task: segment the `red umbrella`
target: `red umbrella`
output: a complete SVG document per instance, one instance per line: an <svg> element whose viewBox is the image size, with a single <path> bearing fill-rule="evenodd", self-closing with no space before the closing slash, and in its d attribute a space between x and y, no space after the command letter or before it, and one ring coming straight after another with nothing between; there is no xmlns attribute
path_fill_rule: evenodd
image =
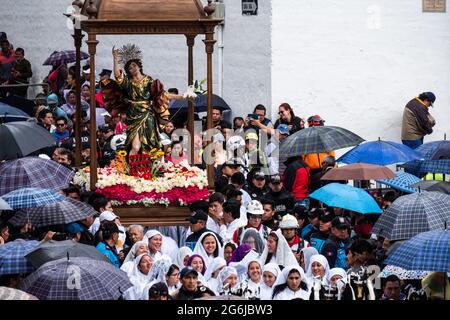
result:
<svg viewBox="0 0 450 320"><path fill-rule="evenodd" d="M332 169L325 174L321 179L324 180L368 180L387 179L391 179L396 177L393 171L386 167L371 164L363 163L354 163L341 167Z"/></svg>

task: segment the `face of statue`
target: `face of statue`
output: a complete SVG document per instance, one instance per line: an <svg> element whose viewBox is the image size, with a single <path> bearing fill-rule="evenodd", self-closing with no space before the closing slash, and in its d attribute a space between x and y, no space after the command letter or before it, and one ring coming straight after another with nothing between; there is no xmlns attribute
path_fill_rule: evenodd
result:
<svg viewBox="0 0 450 320"><path fill-rule="evenodd" d="M133 62L131 63L130 64L128 70L130 74L134 77L140 75L140 69L137 63Z"/></svg>

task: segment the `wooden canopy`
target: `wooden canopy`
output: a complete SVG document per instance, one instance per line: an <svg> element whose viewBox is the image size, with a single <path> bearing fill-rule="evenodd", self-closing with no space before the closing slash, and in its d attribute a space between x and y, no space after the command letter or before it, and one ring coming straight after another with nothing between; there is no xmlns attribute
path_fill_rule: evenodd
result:
<svg viewBox="0 0 450 320"><path fill-rule="evenodd" d="M212 16L215 10L212 0L208 0L208 4L204 8L200 0L85 0L83 5L82 0L75 0L71 5L79 7L82 15L89 18L81 20L80 29L75 28L74 40L77 53L77 74L80 74L79 52L81 47L82 30L88 33L88 44L90 59L90 70L95 70L95 59L97 42L96 35L119 34L177 34L186 36L188 49L188 85L193 85L193 49L196 35L205 34L204 44L207 57L207 88L208 92L207 127L212 129L212 96L213 92L212 83L212 56L214 49L214 29L218 24L223 23L223 19L217 19ZM175 212L168 221L161 220L161 214L152 214L155 210L159 212L162 208L142 208L133 209L141 224L143 216L150 218L144 225L159 225L171 223L184 224L188 210L180 208L179 215ZM95 185L97 181L97 156L95 152L97 148L95 99L91 99L90 112L91 145L90 172L90 181L91 189L95 191ZM194 109L191 103L188 112L189 124L188 128L193 138L194 132ZM78 125L81 121L81 113L80 102L77 100L76 125L76 140L80 142ZM207 165L209 188L214 186L214 169L212 165ZM90 79L91 97L95 96L95 72L90 72ZM192 137L191 142L191 158L193 160L194 140ZM77 91L81 92L79 80L77 76ZM76 151L77 159L80 154L79 143ZM137 220L133 217L127 217L130 223ZM123 210L124 213L130 210Z"/></svg>

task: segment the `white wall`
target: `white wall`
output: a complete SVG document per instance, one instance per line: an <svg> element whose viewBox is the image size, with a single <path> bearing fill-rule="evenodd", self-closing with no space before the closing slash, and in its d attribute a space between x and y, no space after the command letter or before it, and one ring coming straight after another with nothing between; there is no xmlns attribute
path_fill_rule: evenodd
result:
<svg viewBox="0 0 450 320"><path fill-rule="evenodd" d="M425 141L442 139L445 132L450 136L450 13L444 13L423 13L421 0L272 0L273 23L272 34L272 103L275 108L282 102L288 102L295 107L295 113L304 118L317 113L326 120L326 124L345 127L358 134L367 140L373 140L379 137L385 140L400 141L402 111L406 103L421 92L432 91L438 96L435 105L431 112L437 121L433 135L425 137Z"/></svg>
<svg viewBox="0 0 450 320"><path fill-rule="evenodd" d="M270 67L271 53L270 43L271 9L269 0L261 2L258 16L242 16L241 11L241 1L225 0L226 10L226 21L224 29L224 79L223 86L224 98L232 108L235 116L250 113L256 104L261 103L269 106L271 99ZM72 31L66 27L67 18L63 15L71 4L72 0L2 0L2 16L0 30L6 32L12 44L16 47L20 46L25 49L27 59L32 63L33 73L32 82L40 82L48 73L51 67L42 65L43 61L55 50L73 49ZM162 36L144 35L142 36L98 36L99 43L97 47L96 70L97 75L102 68L112 69L111 49L113 45L120 46L129 42L139 45L144 53L144 71L155 78L159 78L166 88L177 87L183 93L187 85L187 50L185 36ZM195 40L194 55L194 79L203 80L206 76L206 58L205 47L203 42L204 36L197 36ZM217 44L213 57L213 91L217 89ZM88 52L86 42L88 36L84 37L82 50Z"/></svg>

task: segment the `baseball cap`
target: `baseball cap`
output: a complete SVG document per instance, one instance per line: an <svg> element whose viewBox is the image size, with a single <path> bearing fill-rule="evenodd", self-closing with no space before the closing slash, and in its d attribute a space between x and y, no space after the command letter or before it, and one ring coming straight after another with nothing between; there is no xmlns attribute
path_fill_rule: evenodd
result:
<svg viewBox="0 0 450 320"><path fill-rule="evenodd" d="M281 134L285 135L289 135L290 133L289 134L289 129L288 125L284 124L280 124L277 129L278 129Z"/></svg>
<svg viewBox="0 0 450 320"><path fill-rule="evenodd" d="M316 208L312 208L308 213L308 215L310 219L314 219L320 217L320 216L322 212L320 209Z"/></svg>
<svg viewBox="0 0 450 320"><path fill-rule="evenodd" d="M102 69L102 70L99 75L100 76L107 75L111 75L112 71L113 70L106 69Z"/></svg>
<svg viewBox="0 0 450 320"><path fill-rule="evenodd" d="M107 221L113 221L117 218L120 218L112 212L110 211L104 211L100 214L99 218L100 222Z"/></svg>
<svg viewBox="0 0 450 320"><path fill-rule="evenodd" d="M110 130L114 131L115 128L112 125L108 124L104 124L100 126L99 125L99 130L103 132L106 132Z"/></svg>
<svg viewBox="0 0 450 320"><path fill-rule="evenodd" d="M254 132L250 132L245 135L245 140L258 140L258 135Z"/></svg>
<svg viewBox="0 0 450 320"><path fill-rule="evenodd" d="M191 217L187 218L186 221L188 221L193 224L195 224L199 221L205 221L205 223L208 219L208 215L202 210L195 210L191 215Z"/></svg>
<svg viewBox="0 0 450 320"><path fill-rule="evenodd" d="M186 276L192 273L196 275L194 276L198 276L198 272L194 269L191 267L185 267L181 270L180 275L180 279L184 278Z"/></svg>
<svg viewBox="0 0 450 320"><path fill-rule="evenodd" d="M253 176L253 178L258 180L259 179L264 179L265 177L264 173L261 171L256 171Z"/></svg>
<svg viewBox="0 0 450 320"><path fill-rule="evenodd" d="M273 184L281 183L281 176L277 174L273 175L272 175L270 179L270 182Z"/></svg>
<svg viewBox="0 0 450 320"><path fill-rule="evenodd" d="M334 227L340 229L345 229L350 227L350 226L346 219L342 217L335 217L332 221L332 227Z"/></svg>
<svg viewBox="0 0 450 320"><path fill-rule="evenodd" d="M152 285L149 290L149 297L152 298L156 298L162 296L167 296L169 295L168 288L166 284L162 282L159 282Z"/></svg>
<svg viewBox="0 0 450 320"><path fill-rule="evenodd" d="M333 214L329 212L324 212L326 213L321 214L319 218L319 220L325 223L330 222L335 218L334 214Z"/></svg>

